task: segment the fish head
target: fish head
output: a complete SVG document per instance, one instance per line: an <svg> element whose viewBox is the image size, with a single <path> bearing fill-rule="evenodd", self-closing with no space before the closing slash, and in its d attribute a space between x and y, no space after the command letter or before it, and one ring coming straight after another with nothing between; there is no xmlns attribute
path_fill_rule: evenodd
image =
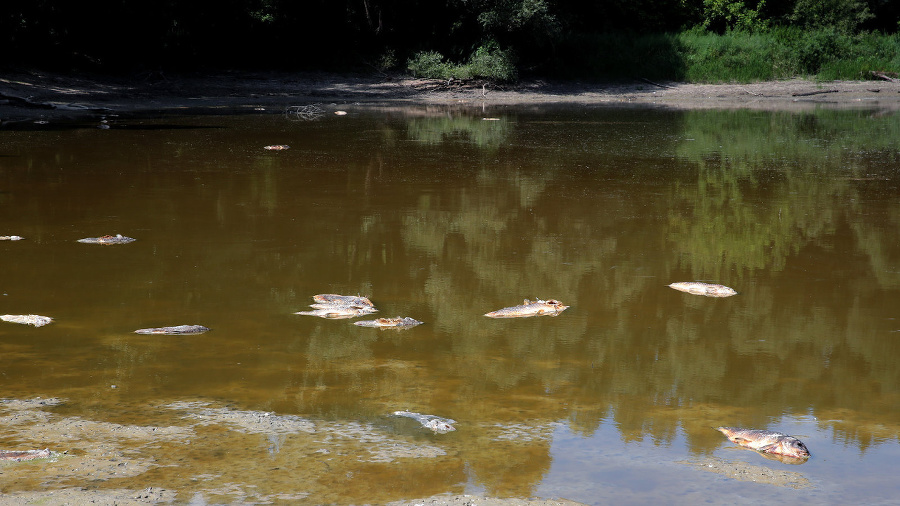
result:
<svg viewBox="0 0 900 506"><path fill-rule="evenodd" d="M801 459L809 458L810 452L803 442L795 438L785 438L778 446L778 453L783 456Z"/></svg>
<svg viewBox="0 0 900 506"><path fill-rule="evenodd" d="M436 419L432 419L425 423L423 425L427 428L437 433L444 433L451 432L457 430L452 425L444 421Z"/></svg>
<svg viewBox="0 0 900 506"><path fill-rule="evenodd" d="M561 302L557 300L553 299L546 300L545 304L549 306L556 312L562 312L570 306L565 305Z"/></svg>

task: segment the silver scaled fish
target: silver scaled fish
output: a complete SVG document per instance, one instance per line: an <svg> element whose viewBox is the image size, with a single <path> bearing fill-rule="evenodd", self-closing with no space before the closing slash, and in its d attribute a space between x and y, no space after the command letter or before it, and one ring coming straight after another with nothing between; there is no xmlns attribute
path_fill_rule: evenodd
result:
<svg viewBox="0 0 900 506"><path fill-rule="evenodd" d="M540 316L556 316L569 307L554 299L532 301L525 299L522 305L505 308L487 313L483 316L494 318L510 318Z"/></svg>
<svg viewBox="0 0 900 506"><path fill-rule="evenodd" d="M436 433L441 434L457 430L453 425L457 421L450 419L443 418L433 415L421 414L403 410L405 411L395 411L392 415L412 418L420 423L424 427L431 430Z"/></svg>
<svg viewBox="0 0 900 506"><path fill-rule="evenodd" d="M139 329L133 332L137 334L156 335L188 335L204 333L210 330L209 328L199 325L180 325L178 326Z"/></svg>
<svg viewBox="0 0 900 506"><path fill-rule="evenodd" d="M42 458L46 458L51 456L51 451L47 448L42 450L23 450L19 451L15 450L0 450L0 461L24 461Z"/></svg>
<svg viewBox="0 0 900 506"><path fill-rule="evenodd" d="M116 236L109 235L93 238L87 238L79 239L77 242L81 243L92 244L111 245L118 244L127 244L135 241L136 239L117 234Z"/></svg>
<svg viewBox="0 0 900 506"><path fill-rule="evenodd" d="M322 318L337 319L341 319L352 318L377 312L378 311L373 304L368 298L359 296L349 296L334 294L318 294L313 296L314 303L309 306L315 309L312 311L304 311L293 313L300 315L317 316Z"/></svg>
<svg viewBox="0 0 900 506"><path fill-rule="evenodd" d="M335 319L343 319L352 318L377 312L376 309L368 307L342 306L331 306L329 307L324 307L308 311L295 312L294 314L300 315L317 316L322 318Z"/></svg>
<svg viewBox="0 0 900 506"><path fill-rule="evenodd" d="M367 297L357 296L350 296L334 294L318 294L313 296L313 300L318 304L323 304L333 306L345 306L374 307L374 305ZM319 307L314 305L311 307Z"/></svg>
<svg viewBox="0 0 900 506"><path fill-rule="evenodd" d="M50 317L43 316L39 315L32 314L28 315L0 315L0 320L15 323L32 325L36 327L40 327L49 324L54 320Z"/></svg>
<svg viewBox="0 0 900 506"><path fill-rule="evenodd" d="M764 453L779 455L793 458L804 459L809 457L810 453L806 446L797 438L773 431L727 427L716 427L721 432L731 441L745 447Z"/></svg>
<svg viewBox="0 0 900 506"><path fill-rule="evenodd" d="M731 288L723 285L698 282L678 282L667 285L676 290L696 295L701 295L709 297L729 297L737 294L738 292Z"/></svg>
<svg viewBox="0 0 900 506"><path fill-rule="evenodd" d="M365 327L391 328L400 329L413 327L424 323L409 317L396 317L394 318L380 318L373 320L367 320L354 322L354 325Z"/></svg>

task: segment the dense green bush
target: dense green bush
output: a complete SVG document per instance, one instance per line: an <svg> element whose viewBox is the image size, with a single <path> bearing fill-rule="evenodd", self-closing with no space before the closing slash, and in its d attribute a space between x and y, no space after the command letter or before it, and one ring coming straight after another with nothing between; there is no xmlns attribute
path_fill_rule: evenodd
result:
<svg viewBox="0 0 900 506"><path fill-rule="evenodd" d="M627 33L581 34L567 38L561 46L553 73L561 77L605 79L640 78L697 82L746 82L797 77L815 77L822 80L871 78L871 71L900 72L900 34L865 33L849 34L830 26L817 29L779 28L751 31L728 30L722 34L712 33L700 27L675 34L654 34L638 35Z"/></svg>
<svg viewBox="0 0 900 506"><path fill-rule="evenodd" d="M432 51L424 51L418 53L408 60L407 65L407 69L416 77L424 77L442 79L449 79L453 74L454 69L452 65L444 61L444 57L440 53Z"/></svg>
<svg viewBox="0 0 900 506"><path fill-rule="evenodd" d="M517 69L515 65L514 60L510 52L500 49L496 43L492 42L478 48L472 56L469 63L469 71L472 77L484 78L499 82L510 81L514 81L518 78Z"/></svg>
<svg viewBox="0 0 900 506"><path fill-rule="evenodd" d="M439 79L448 79L453 78L460 79L481 78L499 82L514 81L518 78L517 71L512 55L507 51L501 50L496 43L491 42L476 49L470 58L469 62L464 64L455 64L445 61L442 54L435 52L419 52L408 60L407 68L414 76Z"/></svg>

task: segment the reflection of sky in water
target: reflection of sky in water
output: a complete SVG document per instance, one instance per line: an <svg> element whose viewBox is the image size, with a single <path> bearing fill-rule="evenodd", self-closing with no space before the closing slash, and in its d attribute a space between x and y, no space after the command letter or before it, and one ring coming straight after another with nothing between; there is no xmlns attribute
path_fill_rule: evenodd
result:
<svg viewBox="0 0 900 506"><path fill-rule="evenodd" d="M592 504L757 504L770 501L774 503L841 504L857 503L864 496L866 503L888 503L896 499L896 490L885 486L879 477L885 468L893 468L900 460L900 447L895 440L874 446L864 453L833 438L829 430L816 428L814 420L785 419L771 427L790 434L809 433L800 437L811 450L813 457L802 465L789 465L771 461L751 450L741 448L722 437L720 447L709 457L689 453L683 432L668 444L658 444L650 438L625 443L612 423L604 423L590 436L573 433L567 425L557 426L553 433L551 468L535 491L537 496L562 498ZM733 464L746 479L742 481L711 471L723 462Z"/></svg>

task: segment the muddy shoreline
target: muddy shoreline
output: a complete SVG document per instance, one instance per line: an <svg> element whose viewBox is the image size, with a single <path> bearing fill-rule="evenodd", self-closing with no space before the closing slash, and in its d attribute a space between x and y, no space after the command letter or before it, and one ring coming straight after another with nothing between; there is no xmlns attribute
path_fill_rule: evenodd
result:
<svg viewBox="0 0 900 506"><path fill-rule="evenodd" d="M439 438L424 438L402 430L388 431L377 423L349 420L322 420L262 411L241 410L205 400L172 402L151 406L159 415L151 425L99 420L69 412L65 398L0 399L1 449L49 446L49 454L29 460L0 462L0 504L103 504L114 505L171 504L197 503L230 504L343 504L348 503L319 484L321 474L341 474L348 469L359 469L358 464L343 468L342 460L371 462L394 466L446 465L453 458L441 446ZM731 460L699 457L676 463L704 472L712 472L731 479L794 489L812 486L801 473ZM562 498L499 498L448 492L413 500L390 500L391 493L379 490L365 503L395 506L428 505L479 506L575 506L582 504ZM229 457L241 461L239 475L215 461L191 459L209 445L228 448ZM278 442L281 460L270 452L261 455L257 446L261 438ZM296 459L319 461L323 466L320 470L296 468ZM181 469L180 478L166 480L156 471L174 467ZM526 427L500 429L512 432L504 436L527 440ZM277 485L271 489L259 489L255 483L268 482Z"/></svg>
<svg viewBox="0 0 900 506"><path fill-rule="evenodd" d="M439 106L485 110L494 107L602 106L648 106L681 109L711 109L806 110L819 107L900 109L900 83L884 81L852 81L818 82L802 79L742 84L690 84L641 80L597 83L530 80L511 85L499 85L480 81L450 82L395 75L339 75L319 73L227 72L180 74L155 73L126 76L77 75L18 70L0 72L0 122L62 119L104 114L175 113L229 113L281 111L290 106L318 104L348 107Z"/></svg>

